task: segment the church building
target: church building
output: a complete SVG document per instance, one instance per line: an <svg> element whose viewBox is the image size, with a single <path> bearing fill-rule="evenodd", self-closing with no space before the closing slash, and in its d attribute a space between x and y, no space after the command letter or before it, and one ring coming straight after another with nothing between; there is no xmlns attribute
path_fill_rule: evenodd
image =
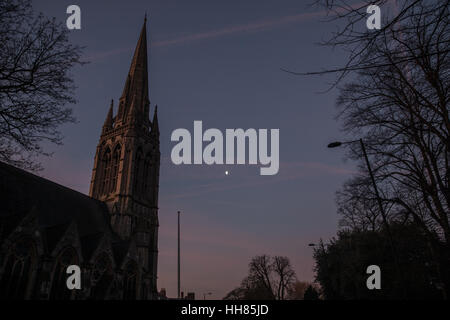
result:
<svg viewBox="0 0 450 320"><path fill-rule="evenodd" d="M157 299L158 219L158 201L160 154L157 109L155 105L150 121L150 107L148 79L146 20L143 25L121 96L118 102L118 109L115 115L112 101L104 122L96 152L88 196L4 163L0 162L0 200L2 204L0 211L0 299ZM69 264L81 267L81 289L68 290L66 283L68 275L66 271Z"/></svg>

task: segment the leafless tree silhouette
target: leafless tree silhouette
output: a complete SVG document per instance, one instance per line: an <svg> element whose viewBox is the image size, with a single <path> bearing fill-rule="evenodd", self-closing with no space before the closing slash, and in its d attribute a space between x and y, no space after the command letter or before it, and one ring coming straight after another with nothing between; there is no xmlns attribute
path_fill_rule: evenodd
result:
<svg viewBox="0 0 450 320"><path fill-rule="evenodd" d="M322 74L337 73L337 83L340 93L337 103L339 108L338 118L343 121L343 131L354 137L362 137L367 147L375 175L382 194L383 203L389 211L390 218L402 221L411 220L418 224L431 236L437 233L446 244L450 246L450 227L449 223L450 205L450 171L449 167L450 147L450 120L449 115L450 83L450 52L449 1L369 1L381 7L383 18L382 28L378 30L365 29L366 9L369 2L352 7L341 1L318 1L330 10L330 16L344 21L344 27L337 32L324 44L344 47L350 53L346 65L340 68L302 74ZM350 220L355 219L355 210L371 215L370 222L358 215L367 224L377 220L378 211L370 203L376 199L368 180L365 165L361 163L362 177L350 181L338 195L341 204L340 209ZM362 159L360 145L356 143L349 148L349 157L356 159ZM363 210L359 210L354 201L359 199ZM353 79L343 82L344 77L351 74Z"/></svg>
<svg viewBox="0 0 450 320"><path fill-rule="evenodd" d="M419 226L431 244L450 246L450 171L449 167L450 149L450 120L449 116L450 84L450 62L449 58L450 44L450 1L422 1L418 0L392 1L367 1L351 7L344 1L317 1L329 10L331 19L340 21L344 27L340 29L324 44L345 49L348 53L347 63L342 67L313 72L295 73L303 75L337 74L334 84L339 90L338 105L338 119L342 121L344 131L351 139L362 138L366 147L385 210L390 222L414 224ZM347 182L337 195L338 211L343 216L342 225L356 230L376 230L381 227L379 208L375 205L377 198L369 179L360 144L349 144L348 157L360 161L360 175ZM382 27L378 30L367 30L365 23L367 17L366 9L369 4L379 5L382 13Z"/></svg>
<svg viewBox="0 0 450 320"><path fill-rule="evenodd" d="M224 299L229 299L240 300L244 299L249 300L255 299L278 300L283 300L287 299L288 295L296 281L296 276L288 258L281 256L276 256L272 257L267 255L253 257L249 265L249 275L244 279L239 287L231 291Z"/></svg>
<svg viewBox="0 0 450 320"><path fill-rule="evenodd" d="M0 4L0 154L0 160L30 170L37 170L41 167L36 161L36 155L46 155L40 143L44 141L60 144L62 137L58 128L61 124L74 121L71 109L65 105L76 102L73 96L74 84L69 72L72 67L80 64L81 47L69 43L67 28L53 19L47 18L41 14L34 15L30 0L2 0Z"/></svg>

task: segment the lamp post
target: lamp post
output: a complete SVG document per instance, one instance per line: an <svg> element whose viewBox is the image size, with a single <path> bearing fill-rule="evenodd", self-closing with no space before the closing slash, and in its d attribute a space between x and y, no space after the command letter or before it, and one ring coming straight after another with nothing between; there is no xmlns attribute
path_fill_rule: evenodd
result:
<svg viewBox="0 0 450 320"><path fill-rule="evenodd" d="M384 223L388 233L390 236L390 231L385 212L377 186L374 177L368 157L364 143L362 139L358 139L360 140L356 140L347 142L340 142L338 141L328 144L328 148L335 148L345 144L349 144L357 142L359 142L361 146L362 151L366 164L370 177L374 190L381 215L382 215L383 223Z"/></svg>
<svg viewBox="0 0 450 320"><path fill-rule="evenodd" d="M375 191L375 195L377 199L378 206L380 210L381 216L383 218L383 222L390 238L392 238L388 222L387 221L386 213L383 206L376 182L375 183L375 178L372 171L372 167L370 165L369 159L367 155L366 148L362 139L358 139L360 140L355 140L351 141L343 142L338 141L330 143L327 148L336 148L341 146L345 144L349 144L357 142L359 142L364 156L364 160L366 161L367 170L369 171L370 180L372 181L373 190Z"/></svg>
<svg viewBox="0 0 450 320"><path fill-rule="evenodd" d="M181 297L180 292L180 211L177 212L178 216L178 257L177 276L177 281L178 285L177 292L178 299L182 298Z"/></svg>
<svg viewBox="0 0 450 320"><path fill-rule="evenodd" d="M399 267L397 251L396 250L390 228L382 202L374 177L368 157L366 150L365 145L362 139L358 139L360 140L355 140L346 142L342 142L338 141L328 144L327 148L334 148L339 147L346 144L351 144L359 141L362 151L366 164L374 190L381 215L388 235L391 248L394 258L397 273L400 277L401 275Z"/></svg>

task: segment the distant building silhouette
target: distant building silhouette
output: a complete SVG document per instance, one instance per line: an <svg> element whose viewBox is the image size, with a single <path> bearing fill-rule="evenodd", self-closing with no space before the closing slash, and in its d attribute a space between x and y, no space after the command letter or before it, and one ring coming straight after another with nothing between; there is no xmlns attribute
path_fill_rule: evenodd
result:
<svg viewBox="0 0 450 320"><path fill-rule="evenodd" d="M188 292L185 298L187 300L195 300L195 293L193 292Z"/></svg>
<svg viewBox="0 0 450 320"><path fill-rule="evenodd" d="M118 113L115 117L112 103L104 123L94 162L89 197L73 190L0 162L0 200L2 204L0 211L0 297L11 299L158 299L157 284L158 197L160 158L157 108L155 107L152 121L149 120L149 107L146 26L144 22L123 91L119 101ZM72 264L80 265L82 272L82 285L80 290L68 290L66 286L66 267Z"/></svg>
<svg viewBox="0 0 450 320"><path fill-rule="evenodd" d="M159 292L159 299L162 300L168 300L168 299L167 295L166 290L165 288L161 288L161 290Z"/></svg>

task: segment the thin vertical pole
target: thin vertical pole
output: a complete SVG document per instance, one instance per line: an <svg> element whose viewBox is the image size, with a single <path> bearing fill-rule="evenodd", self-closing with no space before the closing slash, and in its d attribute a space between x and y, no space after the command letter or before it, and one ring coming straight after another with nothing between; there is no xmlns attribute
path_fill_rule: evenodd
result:
<svg viewBox="0 0 450 320"><path fill-rule="evenodd" d="M391 231L383 205L381 199L377 186L370 164L366 150L365 145L362 139L359 140L370 177L375 193L380 212L382 216L383 222L387 231L390 245L394 259L394 263L396 267L396 272L399 277L403 277L398 260L398 255ZM405 296L405 288L403 288L403 293Z"/></svg>
<svg viewBox="0 0 450 320"><path fill-rule="evenodd" d="M381 199L377 186L372 170L370 164L363 140L359 139L361 147L365 160L370 177L373 186L380 212L382 216L383 222L387 231L390 243L391 248L393 252L392 252L394 256L394 260L396 263L398 269L397 254L397 253L394 246L394 242L392 236L390 228L384 208Z"/></svg>
<svg viewBox="0 0 450 320"><path fill-rule="evenodd" d="M363 153L370 177L375 193L380 212L382 216L383 222L384 223L391 241L392 241L389 225L387 219L384 208L382 204L381 198L378 190L370 164L365 147L364 143L362 139L359 140L361 147Z"/></svg>
<svg viewBox="0 0 450 320"><path fill-rule="evenodd" d="M178 211L178 274L177 272L178 278L178 296L179 300L181 298L180 293L180 211Z"/></svg>

